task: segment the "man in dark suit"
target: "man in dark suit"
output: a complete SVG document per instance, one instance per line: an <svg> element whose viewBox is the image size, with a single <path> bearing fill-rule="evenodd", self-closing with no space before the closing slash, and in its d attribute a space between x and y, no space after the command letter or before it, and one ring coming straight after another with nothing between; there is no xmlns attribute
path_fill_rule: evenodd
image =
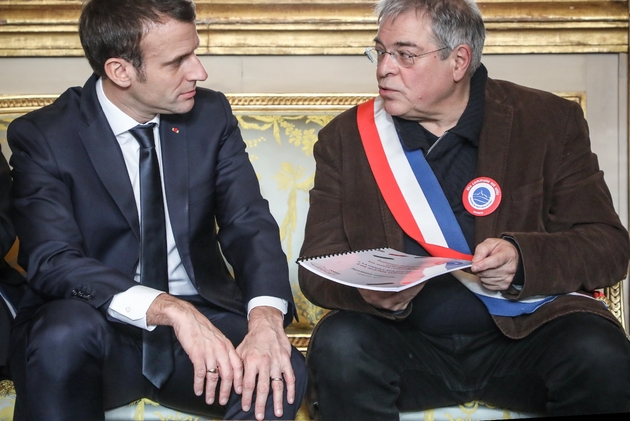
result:
<svg viewBox="0 0 630 421"><path fill-rule="evenodd" d="M628 235L617 214L589 141L588 128L579 105L552 94L489 78L481 59L485 30L480 11L472 0L381 0L378 5L379 29L367 53L376 65L379 98L342 113L320 132L313 151L317 164L302 252L306 257L386 246L416 255L467 256L472 262L471 273L446 274L400 292L376 291L346 287L301 269L300 288L311 302L334 310L317 325L310 344L307 362L314 392L308 394L312 408L324 420L398 420L400 411L420 410L481 400L496 406L533 413L563 415L630 411L630 345L617 318L591 294L594 289L612 286L626 276L630 251ZM522 301L535 298L538 309ZM475 295L465 285L473 278ZM346 384L359 385L348 394Z"/></svg>
<svg viewBox="0 0 630 421"><path fill-rule="evenodd" d="M9 341L12 323L16 314L16 308L24 292L25 281L22 275L5 261L4 257L13 245L16 237L14 228L9 214L10 206L9 195L11 184L10 167L0 149L0 381L10 378L8 362Z"/></svg>
<svg viewBox="0 0 630 421"><path fill-rule="evenodd" d="M281 250L278 228L260 191L234 116L223 94L195 87L208 76L194 52L200 42L196 33L194 4L186 0L91 0L83 6L79 30L84 51L95 73L82 88L70 88L54 104L15 120L7 131L12 150L14 223L21 242L20 260L28 273L29 288L20 307L12 339L11 363L17 391L16 420L75 420L102 419L106 410L146 397L179 410L236 419L293 419L303 396L306 378L303 357L291 346L283 329L295 316L285 256ZM154 282L168 274L167 285L159 290ZM232 276L223 255L233 270Z"/></svg>

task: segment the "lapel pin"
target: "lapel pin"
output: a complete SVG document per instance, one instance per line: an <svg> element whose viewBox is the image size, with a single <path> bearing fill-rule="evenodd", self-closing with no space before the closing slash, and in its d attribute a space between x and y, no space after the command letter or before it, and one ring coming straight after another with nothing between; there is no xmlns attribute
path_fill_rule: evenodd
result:
<svg viewBox="0 0 630 421"><path fill-rule="evenodd" d="M496 210L501 201L501 189L496 181L488 177L480 177L471 181L464 190L462 200L464 205L468 212L476 216L485 216L490 214Z"/></svg>
<svg viewBox="0 0 630 421"><path fill-rule="evenodd" d="M179 133L179 129L176 127L174 127L170 130L173 130L171 131L177 134Z"/></svg>

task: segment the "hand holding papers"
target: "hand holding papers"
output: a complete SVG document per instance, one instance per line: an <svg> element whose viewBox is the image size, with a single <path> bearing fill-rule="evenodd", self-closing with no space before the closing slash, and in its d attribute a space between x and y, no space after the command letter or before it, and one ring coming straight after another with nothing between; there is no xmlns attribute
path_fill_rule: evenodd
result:
<svg viewBox="0 0 630 421"><path fill-rule="evenodd" d="M461 270L472 266L472 261L448 258L417 256L387 248L371 249L310 258L303 257L297 260L299 264L316 274L341 284L353 287L379 291L398 292L424 282L439 275L452 272L454 276L483 302L491 314L512 317L533 312L542 305L554 299L558 296L537 296L518 301L508 300L498 291L490 291L482 286L477 276Z"/></svg>
<svg viewBox="0 0 630 421"><path fill-rule="evenodd" d="M358 251L319 257L298 259L298 263L307 269L321 276L344 285L371 290L397 292L419 284L438 275L470 267L473 263L469 260L435 257L417 256L397 251L390 248L380 248L371 250Z"/></svg>

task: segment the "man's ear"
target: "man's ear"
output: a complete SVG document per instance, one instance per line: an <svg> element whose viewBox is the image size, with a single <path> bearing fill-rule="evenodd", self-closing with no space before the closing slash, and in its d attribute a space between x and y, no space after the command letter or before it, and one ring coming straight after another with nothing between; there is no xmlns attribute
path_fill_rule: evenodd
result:
<svg viewBox="0 0 630 421"><path fill-rule="evenodd" d="M135 78L135 70L129 62L121 58L110 58L105 62L104 69L108 79L121 88L126 88L130 85L132 78Z"/></svg>
<svg viewBox="0 0 630 421"><path fill-rule="evenodd" d="M454 49L453 76L455 82L459 82L467 75L469 67L471 63L472 55L472 51L469 45L465 44L461 44Z"/></svg>

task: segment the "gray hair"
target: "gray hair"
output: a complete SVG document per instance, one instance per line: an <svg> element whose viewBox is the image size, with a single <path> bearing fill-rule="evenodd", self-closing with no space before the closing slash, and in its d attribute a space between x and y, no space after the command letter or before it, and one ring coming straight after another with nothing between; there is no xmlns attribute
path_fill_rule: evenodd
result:
<svg viewBox="0 0 630 421"><path fill-rule="evenodd" d="M375 12L378 17L379 25L386 20L395 18L413 9L417 14L424 13L430 19L435 43L439 48L448 47L441 52L441 59L445 59L458 45L465 44L469 45L472 51L471 63L469 69L469 74L473 74L480 65L482 52L485 40L485 26L479 9L474 0L379 0L375 8Z"/></svg>

